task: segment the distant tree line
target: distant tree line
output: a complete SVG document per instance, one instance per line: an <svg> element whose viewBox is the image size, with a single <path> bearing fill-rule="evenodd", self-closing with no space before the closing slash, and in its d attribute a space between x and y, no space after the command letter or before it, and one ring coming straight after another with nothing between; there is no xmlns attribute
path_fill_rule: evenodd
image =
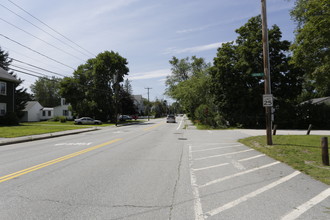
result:
<svg viewBox="0 0 330 220"><path fill-rule="evenodd" d="M231 126L235 127L258 128L265 128L265 113L262 103L262 95L264 91L264 82L263 77L253 76L252 73L263 73L262 24L261 15L249 19L247 23L235 31L238 35L235 41L222 44L218 51L212 65L206 63L204 59L195 57L179 59L175 56L169 61L172 67L172 73L167 77L166 84L167 88L166 94L176 100L193 121L216 128ZM271 82L272 93L274 97L274 123L283 128L307 128L308 124L312 124L317 128L330 128L330 120L328 115L330 107L325 105L315 105L308 103L300 104L304 101L314 98L330 96L330 28L330 8L328 0L297 0L295 8L291 12L292 17L298 24L296 31L296 37L293 43L282 39L282 34L278 25L273 25L269 30L269 47Z"/></svg>

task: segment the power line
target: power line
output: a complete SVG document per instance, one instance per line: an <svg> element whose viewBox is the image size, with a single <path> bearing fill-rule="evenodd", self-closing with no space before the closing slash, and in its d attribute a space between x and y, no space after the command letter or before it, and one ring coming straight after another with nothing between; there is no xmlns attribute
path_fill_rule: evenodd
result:
<svg viewBox="0 0 330 220"><path fill-rule="evenodd" d="M59 41L67 46L80 53L88 57L90 56L85 53L73 47L69 44L58 38L54 36L48 32L39 27L23 17L11 10L2 4L0 2L0 6L1 6L9 11L22 19L38 29L50 36Z"/></svg>
<svg viewBox="0 0 330 220"><path fill-rule="evenodd" d="M17 26L7 21L2 18L0 18L0 20L1 20L6 23L16 28L33 37L47 44L60 51L77 59L84 62L85 61L80 58L66 51L65 51L62 49L40 38Z"/></svg>
<svg viewBox="0 0 330 220"><path fill-rule="evenodd" d="M21 46L26 48L44 57L46 57L46 58L58 63L62 65L72 69L75 70L74 68L61 62L54 59L35 50L18 42L0 33L0 37L1 36L15 43L20 45Z"/></svg>
<svg viewBox="0 0 330 220"><path fill-rule="evenodd" d="M25 67L21 67L16 65L11 64L9 65L20 69L34 73L41 75L45 77L49 77L48 76L42 73L40 73L36 71L24 68Z"/></svg>
<svg viewBox="0 0 330 220"><path fill-rule="evenodd" d="M92 55L95 56L96 56L96 55L82 47L73 41L56 30L51 27L47 24L36 17L18 5L12 1L11 0L7 0L11 3L29 15L47 27L56 33L64 38L78 47L86 52L87 52Z"/></svg>
<svg viewBox="0 0 330 220"><path fill-rule="evenodd" d="M8 57L17 62L19 62L29 66L42 70L50 73L64 77L66 77L66 76L59 73L54 72L40 67L27 63L23 61L21 61L17 59L10 57Z"/></svg>

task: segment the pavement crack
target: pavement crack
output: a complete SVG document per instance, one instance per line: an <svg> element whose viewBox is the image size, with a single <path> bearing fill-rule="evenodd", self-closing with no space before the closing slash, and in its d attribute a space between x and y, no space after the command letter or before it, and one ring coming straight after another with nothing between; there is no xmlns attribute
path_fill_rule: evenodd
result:
<svg viewBox="0 0 330 220"><path fill-rule="evenodd" d="M177 172L177 176L174 186L173 190L172 199L170 207L169 220L173 219L172 218L172 213L174 206L175 198L177 191L178 184L180 179L181 174L180 170L181 171L182 160L183 156L183 149L182 147L180 158L178 165Z"/></svg>

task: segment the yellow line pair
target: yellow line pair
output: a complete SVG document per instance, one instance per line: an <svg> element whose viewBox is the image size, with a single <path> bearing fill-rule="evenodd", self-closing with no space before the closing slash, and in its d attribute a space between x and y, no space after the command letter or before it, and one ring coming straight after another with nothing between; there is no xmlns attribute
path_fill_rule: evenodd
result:
<svg viewBox="0 0 330 220"><path fill-rule="evenodd" d="M159 126L165 123L159 123L161 124L156 124L156 125L143 129L146 131L150 130Z"/></svg>
<svg viewBox="0 0 330 220"><path fill-rule="evenodd" d="M91 151L102 147L119 141L123 139L116 139L111 141L110 141L96 146L85 149L59 158L34 166L30 167L26 169L21 170L11 174L0 177L0 183L14 178L31 172L59 162L72 158L77 156Z"/></svg>

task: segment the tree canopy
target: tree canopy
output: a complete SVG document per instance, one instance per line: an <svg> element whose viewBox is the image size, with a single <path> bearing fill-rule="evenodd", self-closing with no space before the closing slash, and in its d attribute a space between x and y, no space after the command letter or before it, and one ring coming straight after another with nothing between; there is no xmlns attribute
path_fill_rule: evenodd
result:
<svg viewBox="0 0 330 220"><path fill-rule="evenodd" d="M67 77L62 80L61 85L61 94L72 106L74 112L80 116L89 116L96 117L104 121L111 120L115 121L115 93L119 94L120 84L124 80L124 76L128 74L129 70L127 66L128 63L126 59L122 57L117 53L106 51L97 55L96 58L90 59L84 64L80 65L73 74L73 77Z"/></svg>
<svg viewBox="0 0 330 220"><path fill-rule="evenodd" d="M60 105L60 101L61 97L60 92L60 83L61 79L59 78L54 77L50 78L43 77L36 80L35 83L30 86L32 92L35 100L39 102L42 106L47 107L54 107Z"/></svg>
<svg viewBox="0 0 330 220"><path fill-rule="evenodd" d="M296 0L295 6L291 12L291 16L297 23L297 27L295 33L295 40L292 46L293 54L293 58L292 60L295 65L303 69L305 73L305 95L307 99L313 97L330 96L330 20L330 5L329 0Z"/></svg>

